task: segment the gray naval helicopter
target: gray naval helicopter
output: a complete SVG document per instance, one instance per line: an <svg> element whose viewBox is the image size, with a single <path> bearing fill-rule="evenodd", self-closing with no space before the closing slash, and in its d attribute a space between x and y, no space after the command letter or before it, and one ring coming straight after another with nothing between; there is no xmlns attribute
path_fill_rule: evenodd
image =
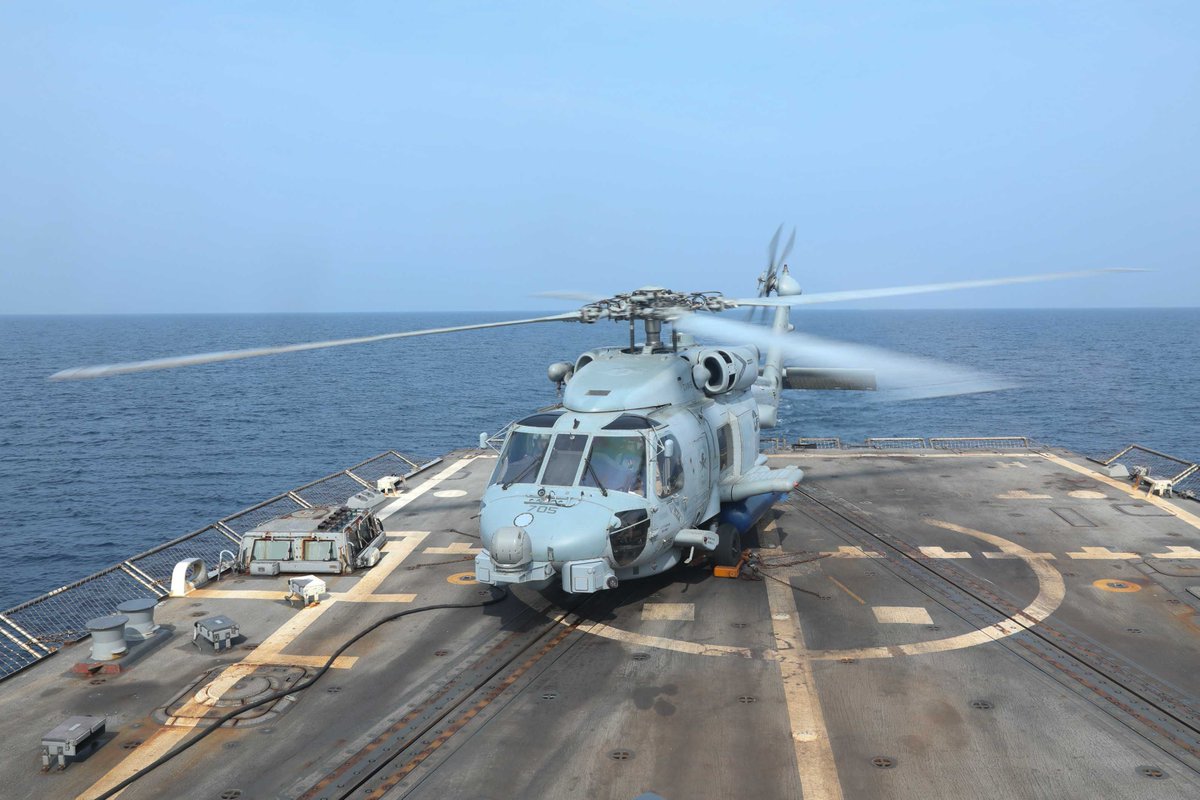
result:
<svg viewBox="0 0 1200 800"><path fill-rule="evenodd" d="M781 391L795 389L878 390L896 400L998 390L1012 385L979 371L796 333L790 321L791 308L807 305L1080 277L1132 270L1108 269L805 295L784 264L796 234L778 254L779 230L771 242L756 298L731 299L718 292L683 293L652 285L610 298L550 293L553 297L587 301L578 311L541 317L71 369L50 376L55 380L84 379L435 334L547 322L628 321L629 346L600 347L549 367L548 376L562 391L561 403L512 424L480 507L482 550L474 561L477 580L492 585L548 581L558 574L566 592L588 593L615 588L620 581L659 574L698 552L708 554L718 565L733 566L741 556L741 538L774 502L796 487L804 476L798 467L771 468L760 450L760 431L776 426ZM717 315L740 307L769 315L768 324L722 318ZM696 337L721 343L700 345Z"/></svg>

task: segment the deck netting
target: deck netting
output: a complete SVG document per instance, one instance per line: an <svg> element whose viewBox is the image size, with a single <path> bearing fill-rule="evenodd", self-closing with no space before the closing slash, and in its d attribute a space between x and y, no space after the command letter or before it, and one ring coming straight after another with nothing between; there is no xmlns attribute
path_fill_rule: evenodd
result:
<svg viewBox="0 0 1200 800"><path fill-rule="evenodd" d="M1186 477L1175 485L1174 490L1178 493L1185 493L1200 499L1200 471L1196 471Z"/></svg>
<svg viewBox="0 0 1200 800"><path fill-rule="evenodd" d="M417 469L415 460L410 460L394 452L389 451L361 464L355 466L349 469L355 476L372 485L380 478L393 475L402 476L408 475Z"/></svg>
<svg viewBox="0 0 1200 800"><path fill-rule="evenodd" d="M293 492L312 505L343 505L352 496L364 490L365 486L344 473L339 473L321 480L309 486L295 490Z"/></svg>
<svg viewBox="0 0 1200 800"><path fill-rule="evenodd" d="M153 579L154 585L165 591L169 590L170 578L175 565L180 561L195 558L201 559L207 568L212 568L219 562L221 550L229 551L236 555L238 544L214 526L209 526L194 534L163 548L154 550L130 559L130 563Z"/></svg>
<svg viewBox="0 0 1200 800"><path fill-rule="evenodd" d="M239 535L243 535L253 528L283 515L304 507L303 505L285 494L264 503L223 519L222 523Z"/></svg>
<svg viewBox="0 0 1200 800"><path fill-rule="evenodd" d="M160 596L133 577L119 565L71 585L47 594L5 612L4 616L40 641L49 645L68 643L78 641L88 636L87 621L115 613L118 605L126 600Z"/></svg>
<svg viewBox="0 0 1200 800"><path fill-rule="evenodd" d="M0 673L6 676L17 672L35 663L46 655L34 645L20 632L0 621Z"/></svg>

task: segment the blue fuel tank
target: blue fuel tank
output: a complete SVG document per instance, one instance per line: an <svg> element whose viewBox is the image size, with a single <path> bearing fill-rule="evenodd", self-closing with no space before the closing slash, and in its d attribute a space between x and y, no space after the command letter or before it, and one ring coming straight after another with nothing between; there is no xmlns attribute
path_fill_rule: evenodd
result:
<svg viewBox="0 0 1200 800"><path fill-rule="evenodd" d="M784 497L786 493L772 492L749 497L736 502L722 504L718 519L720 523L730 523L738 530L740 534L745 535L774 504Z"/></svg>

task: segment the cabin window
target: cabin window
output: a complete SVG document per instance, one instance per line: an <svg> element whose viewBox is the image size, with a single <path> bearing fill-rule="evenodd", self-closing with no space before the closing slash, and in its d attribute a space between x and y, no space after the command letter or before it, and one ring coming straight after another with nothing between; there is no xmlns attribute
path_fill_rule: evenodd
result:
<svg viewBox="0 0 1200 800"><path fill-rule="evenodd" d="M563 410L554 412L547 412L532 415L521 420L518 425L525 427L552 428L563 414Z"/></svg>
<svg viewBox="0 0 1200 800"><path fill-rule="evenodd" d="M274 561L285 560L291 560L291 541L287 539L276 540L264 539L254 540L253 551L253 560L270 560Z"/></svg>
<svg viewBox="0 0 1200 800"><path fill-rule="evenodd" d="M580 462L589 437L584 434L559 434L556 438L541 481L543 485L560 486L574 486Z"/></svg>
<svg viewBox="0 0 1200 800"><path fill-rule="evenodd" d="M645 441L641 435L635 436L595 436L580 481L581 485L641 495L645 495Z"/></svg>
<svg viewBox="0 0 1200 800"><path fill-rule="evenodd" d="M334 560L334 541L330 540L306 540L303 544L304 560L313 561L327 561Z"/></svg>
<svg viewBox="0 0 1200 800"><path fill-rule="evenodd" d="M668 497L683 488L683 474L682 461L678 442L674 436L668 435L662 438L662 447L658 450L657 460L656 491L659 497ZM666 456L666 445L668 441L672 442L673 451L671 457Z"/></svg>
<svg viewBox="0 0 1200 800"><path fill-rule="evenodd" d="M732 449L732 429L730 424L726 423L719 428L717 432L717 436L719 453L719 467L722 472L731 466L733 460Z"/></svg>
<svg viewBox="0 0 1200 800"><path fill-rule="evenodd" d="M623 414L603 427L603 430L642 430L649 429L654 427L654 423L645 417L629 414Z"/></svg>
<svg viewBox="0 0 1200 800"><path fill-rule="evenodd" d="M551 438L550 434L538 434L520 431L514 431L509 437L493 476L492 482L504 484L520 482L533 482L537 475Z"/></svg>

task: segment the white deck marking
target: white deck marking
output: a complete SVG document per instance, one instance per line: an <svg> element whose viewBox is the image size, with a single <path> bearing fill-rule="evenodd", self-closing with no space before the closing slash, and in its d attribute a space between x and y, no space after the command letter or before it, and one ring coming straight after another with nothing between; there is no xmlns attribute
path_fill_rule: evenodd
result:
<svg viewBox="0 0 1200 800"><path fill-rule="evenodd" d="M456 498L465 496L468 494L466 490L456 489L447 489L434 492L433 496L440 498Z"/></svg>
<svg viewBox="0 0 1200 800"><path fill-rule="evenodd" d="M925 557L933 559L971 559L971 554L965 551L946 551L942 547L934 546L922 546L918 548Z"/></svg>
<svg viewBox="0 0 1200 800"><path fill-rule="evenodd" d="M477 546L464 542L456 542L446 546L434 546L426 547L422 552L427 554L460 555L477 554L482 552L482 547Z"/></svg>
<svg viewBox="0 0 1200 800"><path fill-rule="evenodd" d="M641 617L642 621L694 621L695 615L695 608L693 603L645 603L642 608Z"/></svg>
<svg viewBox="0 0 1200 800"><path fill-rule="evenodd" d="M1024 558L1025 556L1011 552L983 551L983 557L989 559L1003 559ZM1052 560L1058 559L1054 554L1043 552L1041 553L1032 553L1033 556L1041 559Z"/></svg>
<svg viewBox="0 0 1200 800"><path fill-rule="evenodd" d="M754 652L750 648L716 644L703 644L660 636L649 635L614 627L600 622L587 626L587 632L607 639L641 647L649 647L692 655L711 656L717 657L732 656L749 659L754 657Z"/></svg>
<svg viewBox="0 0 1200 800"><path fill-rule="evenodd" d="M836 551L822 551L821 555L828 555L839 558L883 558L883 554L872 551L865 551L862 547L856 546L839 546Z"/></svg>
<svg viewBox="0 0 1200 800"><path fill-rule="evenodd" d="M927 610L922 607L872 606L872 610L877 622L883 624L909 624L932 625L933 621Z"/></svg>
<svg viewBox="0 0 1200 800"><path fill-rule="evenodd" d="M1023 489L1015 489L995 495L995 499L1006 500L1033 500L1052 499L1051 495L1043 494L1035 494Z"/></svg>
<svg viewBox="0 0 1200 800"><path fill-rule="evenodd" d="M1038 579L1039 591L1033 602L1020 612L993 625L964 634L938 640L901 645L897 649L906 656L950 651L998 640L1032 627L1052 614L1061 604L1065 596L1065 584L1060 573L1050 564L1022 546L991 534L935 519L925 519L928 524L968 535L993 545L1024 560ZM830 655L840 657L835 651L830 651Z"/></svg>
<svg viewBox="0 0 1200 800"><path fill-rule="evenodd" d="M1073 559L1096 559L1111 560L1136 559L1141 557L1138 553L1132 552L1111 550L1107 547L1091 546L1082 546L1079 551L1065 553L1067 557Z"/></svg>
<svg viewBox="0 0 1200 800"><path fill-rule="evenodd" d="M1075 490L1068 492L1068 496L1077 499L1108 499L1108 496L1102 492L1091 490Z"/></svg>
<svg viewBox="0 0 1200 800"><path fill-rule="evenodd" d="M1155 558L1172 559L1200 559L1200 551L1190 546L1166 546L1167 552L1150 554Z"/></svg>
<svg viewBox="0 0 1200 800"><path fill-rule="evenodd" d="M384 547L384 554L379 563L349 591L300 612L290 621L269 636L241 662L230 666L213 682L209 684L210 689L219 689L218 682L224 683L227 675L233 679L220 692L226 691L239 678L232 678L241 670L254 668L263 663L298 664L302 666L313 666L312 658L323 664L329 656L287 656L282 654L283 649L330 608L339 602L360 600L373 593L382 583L428 536L427 531L389 533L389 538L396 536L403 537L398 541L389 541ZM164 726L157 731L75 800L87 800L106 791L168 752L190 733L191 727ZM422 484L386 506L378 515L382 519L407 505L474 460L469 457L452 464Z"/></svg>
<svg viewBox="0 0 1200 800"><path fill-rule="evenodd" d="M408 490L401 496L376 512L376 516L382 521L386 523L388 517L406 506L427 492L432 490L449 477L479 457L467 457L451 464L440 472L415 488Z"/></svg>
<svg viewBox="0 0 1200 800"><path fill-rule="evenodd" d="M765 581L775 642L774 659L779 666L802 793L805 800L841 800L843 795L815 680L802 629L799 623L794 594L789 583L790 571L786 569L777 574L779 580ZM777 523L774 519L763 528L763 536L773 538Z"/></svg>

